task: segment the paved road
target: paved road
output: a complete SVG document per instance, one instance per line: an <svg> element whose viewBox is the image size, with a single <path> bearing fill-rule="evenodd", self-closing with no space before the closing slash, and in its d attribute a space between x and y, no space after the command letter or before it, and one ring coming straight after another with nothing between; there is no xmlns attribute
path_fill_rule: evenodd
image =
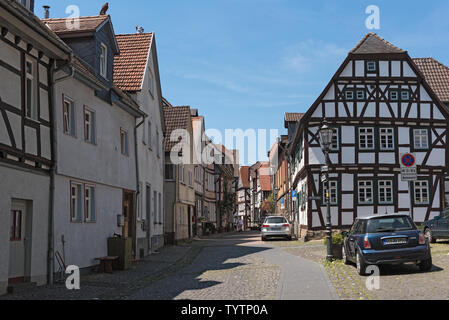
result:
<svg viewBox="0 0 449 320"><path fill-rule="evenodd" d="M290 254L268 242L261 242L259 232L252 232L228 235L219 239L207 240L197 244L203 248L191 265L185 267L169 277L153 283L129 296L128 299L183 299L200 300L205 299L220 300L224 299L237 300L279 299L283 300L336 299L337 295L331 284L323 267L319 264Z"/></svg>
<svg viewBox="0 0 449 320"><path fill-rule="evenodd" d="M214 236L175 246L164 247L160 254L147 257L144 262L135 264L130 270L104 274L93 273L81 278L81 290L71 291L66 289L64 283L26 290L2 297L0 299L82 300L132 299L165 300L272 300L335 299L337 296L321 264L290 254L278 245L289 245L289 241L273 242L261 242L259 232L246 232Z"/></svg>

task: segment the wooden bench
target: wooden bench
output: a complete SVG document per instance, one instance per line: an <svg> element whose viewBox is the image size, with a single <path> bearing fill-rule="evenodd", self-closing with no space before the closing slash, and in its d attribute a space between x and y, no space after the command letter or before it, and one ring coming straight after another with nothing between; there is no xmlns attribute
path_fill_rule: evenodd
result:
<svg viewBox="0 0 449 320"><path fill-rule="evenodd" d="M118 261L119 257L117 256L109 256L105 257L97 258L94 260L99 260L100 262L98 273L113 273L114 266L114 262Z"/></svg>

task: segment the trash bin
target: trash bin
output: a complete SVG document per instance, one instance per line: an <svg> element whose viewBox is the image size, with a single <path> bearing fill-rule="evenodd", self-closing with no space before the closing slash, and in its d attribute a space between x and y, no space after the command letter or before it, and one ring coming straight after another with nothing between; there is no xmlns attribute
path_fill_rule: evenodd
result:
<svg viewBox="0 0 449 320"><path fill-rule="evenodd" d="M113 237L108 239L108 256L117 256L119 257L118 261L117 266L119 270L126 270L130 268L132 260L132 238L125 238Z"/></svg>

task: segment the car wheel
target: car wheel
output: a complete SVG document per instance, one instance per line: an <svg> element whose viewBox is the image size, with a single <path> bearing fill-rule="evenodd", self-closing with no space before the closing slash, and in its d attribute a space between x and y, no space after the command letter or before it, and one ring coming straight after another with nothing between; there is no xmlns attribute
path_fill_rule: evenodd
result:
<svg viewBox="0 0 449 320"><path fill-rule="evenodd" d="M432 260L432 258L428 258L430 259L425 260L418 264L419 267L421 271L426 272L432 271L431 270L433 265Z"/></svg>
<svg viewBox="0 0 449 320"><path fill-rule="evenodd" d="M350 262L347 255L346 250L344 245L343 244L342 251L343 261L345 265L349 265L350 263Z"/></svg>
<svg viewBox="0 0 449 320"><path fill-rule="evenodd" d="M432 230L431 232L430 228L426 228L424 233L426 238L428 239L429 243L433 243L432 244L436 243L436 239L434 237L433 239Z"/></svg>
<svg viewBox="0 0 449 320"><path fill-rule="evenodd" d="M292 241L292 237L290 236L288 237L287 238L288 241Z"/></svg>
<svg viewBox="0 0 449 320"><path fill-rule="evenodd" d="M264 237L261 238L262 241L266 241L266 238Z"/></svg>
<svg viewBox="0 0 449 320"><path fill-rule="evenodd" d="M360 253L358 252L357 251L356 257L356 261L357 271L359 275L364 276L366 275L366 265L363 261Z"/></svg>

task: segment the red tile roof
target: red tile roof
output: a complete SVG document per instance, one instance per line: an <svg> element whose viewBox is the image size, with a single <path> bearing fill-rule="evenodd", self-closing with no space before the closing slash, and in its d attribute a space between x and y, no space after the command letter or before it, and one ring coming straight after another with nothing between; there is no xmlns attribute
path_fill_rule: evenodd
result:
<svg viewBox="0 0 449 320"><path fill-rule="evenodd" d="M240 168L240 178L242 182L242 186L245 188L249 188L250 186L250 179L249 181L250 175L250 167L248 166L243 166L241 167Z"/></svg>
<svg viewBox="0 0 449 320"><path fill-rule="evenodd" d="M425 79L435 93L442 102L449 103L449 68L440 62L432 58L416 58L412 59L425 78Z"/></svg>
<svg viewBox="0 0 449 320"><path fill-rule="evenodd" d="M268 162L262 162L260 167L258 168L259 174L260 183L262 191L272 191L272 187L270 171L270 163Z"/></svg>
<svg viewBox="0 0 449 320"><path fill-rule="evenodd" d="M165 152L170 152L171 150L177 143L176 141L170 141L170 137L173 131L177 129L183 129L187 130L189 125L190 119L190 106L179 106L177 107L163 107L163 111L164 115L165 123L164 142Z"/></svg>
<svg viewBox="0 0 449 320"><path fill-rule="evenodd" d="M87 16L78 18L79 24L79 28L74 29L71 19L67 18L62 18L42 19L43 22L54 32L59 35L66 34L66 33L93 32L106 20L109 18L109 15L100 15L98 16Z"/></svg>
<svg viewBox="0 0 449 320"><path fill-rule="evenodd" d="M142 87L143 79L145 71L153 37L153 33L138 33L136 34L115 35L117 40L120 52L120 54L114 57L114 83L123 90L128 91L140 91Z"/></svg>
<svg viewBox="0 0 449 320"><path fill-rule="evenodd" d="M382 53L404 53L407 52L393 45L381 37L374 33L370 32L371 33L366 34L362 40L349 52L355 54L361 54Z"/></svg>
<svg viewBox="0 0 449 320"><path fill-rule="evenodd" d="M284 120L285 129L286 128L288 128L288 123L291 122L296 122L300 120L304 115L304 113L285 113Z"/></svg>

